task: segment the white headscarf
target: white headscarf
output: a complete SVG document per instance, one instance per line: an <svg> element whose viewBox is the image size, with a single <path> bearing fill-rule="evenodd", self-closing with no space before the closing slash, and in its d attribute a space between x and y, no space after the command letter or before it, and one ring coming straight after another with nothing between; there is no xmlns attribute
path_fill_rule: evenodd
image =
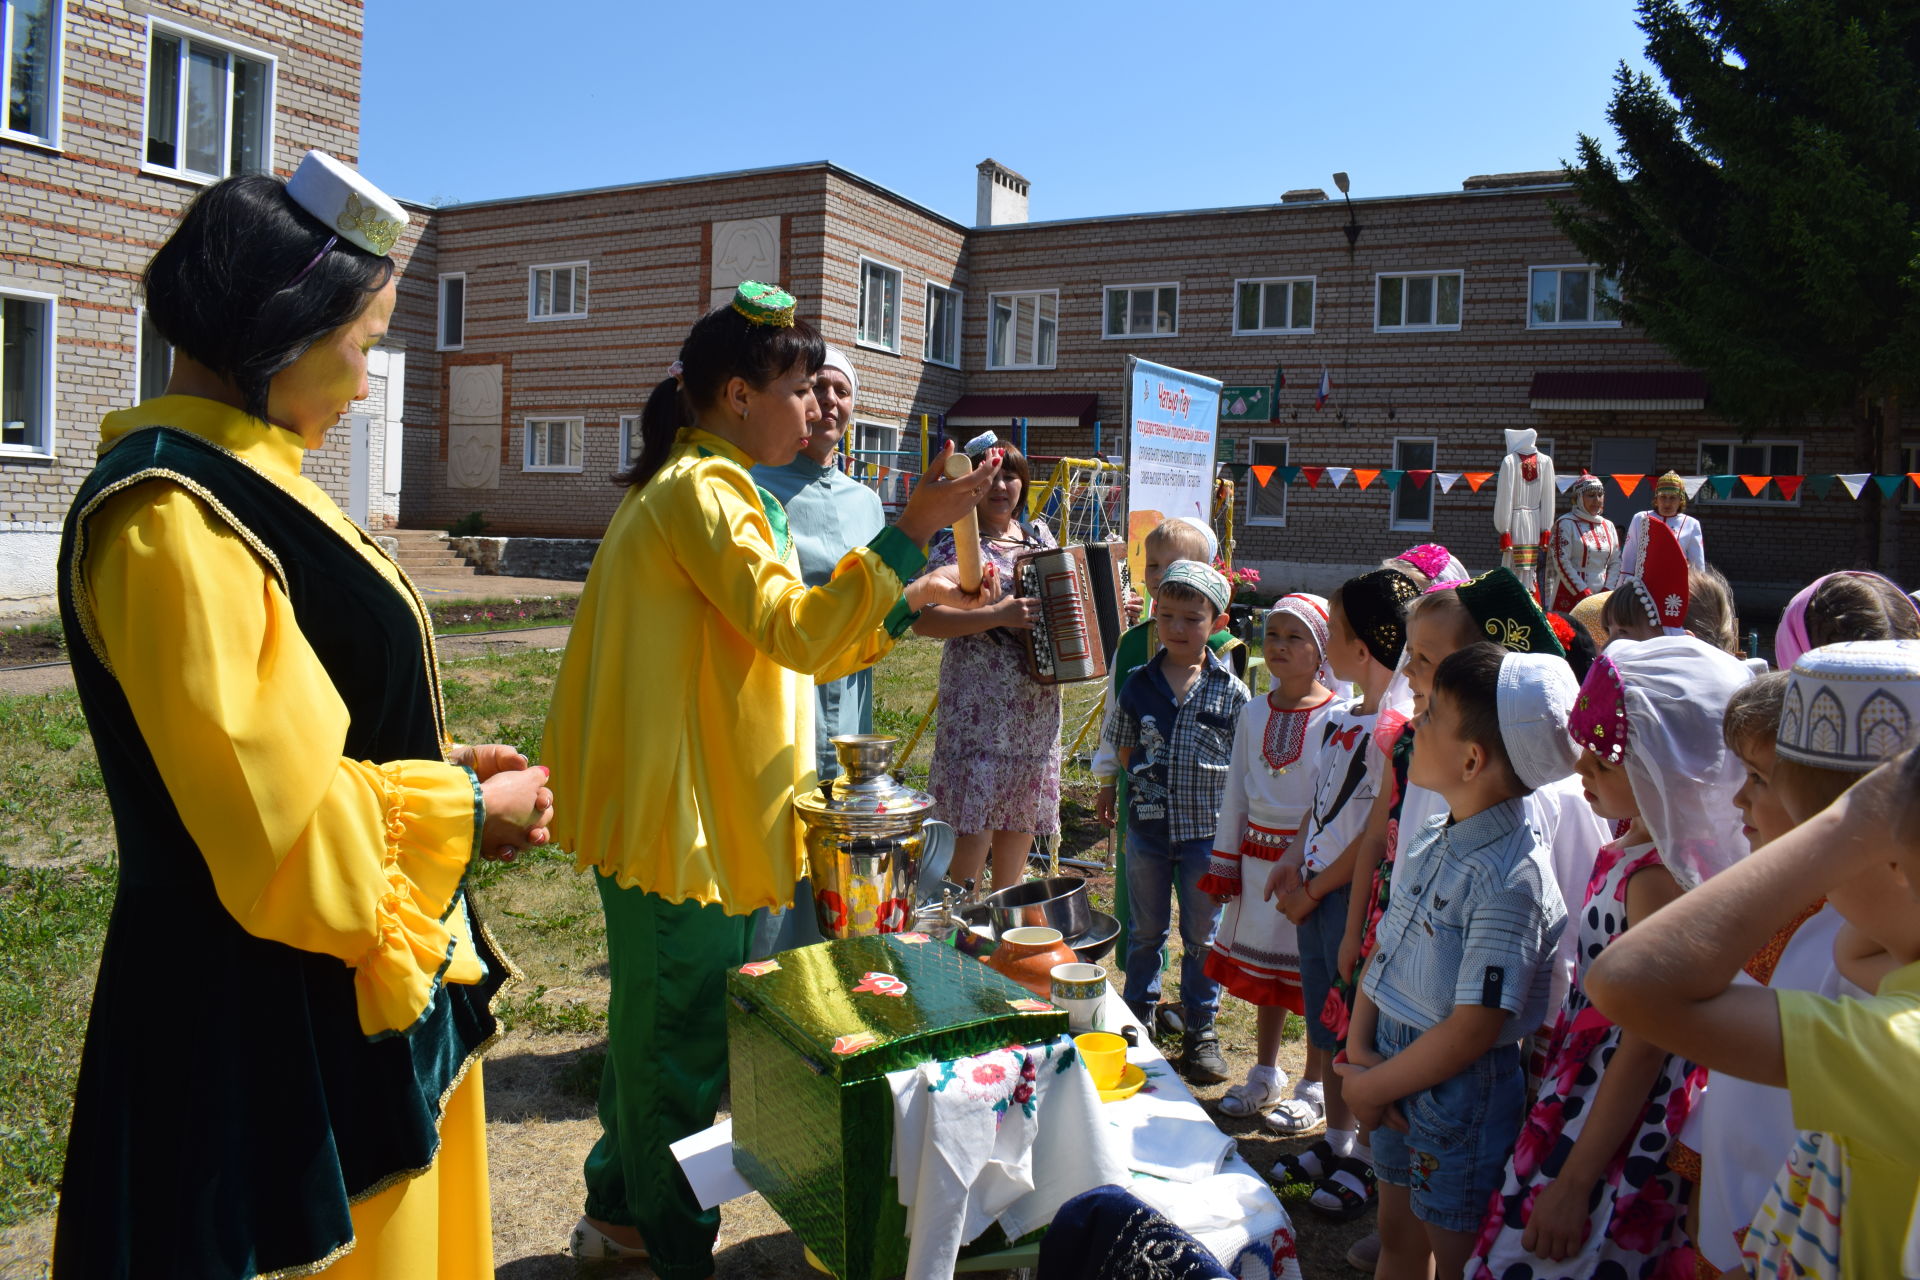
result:
<svg viewBox="0 0 1920 1280"><path fill-rule="evenodd" d="M859 391L859 381L858 376L849 358L841 349L830 344L825 347L826 352L822 368L832 368L844 374L850 384L850 398L857 403Z"/></svg>

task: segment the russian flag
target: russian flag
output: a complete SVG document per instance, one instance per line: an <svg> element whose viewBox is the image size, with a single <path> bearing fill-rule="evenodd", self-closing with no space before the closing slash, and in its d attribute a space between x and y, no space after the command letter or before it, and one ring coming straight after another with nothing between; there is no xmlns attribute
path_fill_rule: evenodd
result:
<svg viewBox="0 0 1920 1280"><path fill-rule="evenodd" d="M1321 377L1319 381L1315 404L1315 410L1322 409L1330 396L1331 392L1331 385L1330 376L1325 366L1323 366Z"/></svg>

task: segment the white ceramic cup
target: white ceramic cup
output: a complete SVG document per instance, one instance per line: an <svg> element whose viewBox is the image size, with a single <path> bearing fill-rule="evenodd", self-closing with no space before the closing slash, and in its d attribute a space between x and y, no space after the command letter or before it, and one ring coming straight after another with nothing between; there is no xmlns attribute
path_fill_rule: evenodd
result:
<svg viewBox="0 0 1920 1280"><path fill-rule="evenodd" d="M1052 1003L1068 1012L1070 1029L1075 1034L1106 1030L1105 1006L1109 991L1107 968L1097 964L1074 962L1054 966L1050 971Z"/></svg>

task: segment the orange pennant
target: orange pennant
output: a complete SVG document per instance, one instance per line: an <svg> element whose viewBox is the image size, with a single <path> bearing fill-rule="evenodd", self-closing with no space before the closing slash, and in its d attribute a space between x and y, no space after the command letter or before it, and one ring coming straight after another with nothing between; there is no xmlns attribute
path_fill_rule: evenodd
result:
<svg viewBox="0 0 1920 1280"><path fill-rule="evenodd" d="M1619 486L1624 496L1631 496L1638 485L1645 477L1641 475L1633 475L1613 474L1612 477Z"/></svg>
<svg viewBox="0 0 1920 1280"><path fill-rule="evenodd" d="M1470 490L1477 493L1484 483L1495 474L1490 471L1464 473L1464 477L1469 484Z"/></svg>
<svg viewBox="0 0 1920 1280"><path fill-rule="evenodd" d="M1249 468L1262 488L1266 487L1274 474L1277 466L1263 464L1254 465Z"/></svg>
<svg viewBox="0 0 1920 1280"><path fill-rule="evenodd" d="M1771 481L1772 477L1768 475L1743 475L1739 478L1751 495L1757 497L1767 486Z"/></svg>
<svg viewBox="0 0 1920 1280"><path fill-rule="evenodd" d="M1380 469L1367 469L1355 468L1352 473L1360 489L1365 490L1380 474Z"/></svg>
<svg viewBox="0 0 1920 1280"><path fill-rule="evenodd" d="M1915 487L1916 491L1920 491L1920 472L1909 472L1907 475L1909 480Z"/></svg>

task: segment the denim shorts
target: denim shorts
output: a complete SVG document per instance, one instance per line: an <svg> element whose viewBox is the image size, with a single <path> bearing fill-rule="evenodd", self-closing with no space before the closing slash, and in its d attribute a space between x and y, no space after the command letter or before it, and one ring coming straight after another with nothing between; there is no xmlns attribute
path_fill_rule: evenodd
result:
<svg viewBox="0 0 1920 1280"><path fill-rule="evenodd" d="M1408 1188L1415 1218L1448 1231L1479 1232L1491 1197L1502 1186L1506 1165L1524 1116L1525 1085L1518 1045L1504 1045L1489 1051L1456 1076L1399 1100L1410 1130L1404 1134L1383 1125L1371 1133L1372 1160L1380 1181ZM1380 1013L1377 1018L1376 1049L1385 1058L1400 1053L1418 1037L1419 1031Z"/></svg>
<svg viewBox="0 0 1920 1280"><path fill-rule="evenodd" d="M1313 1048L1330 1051L1339 1048L1340 1039L1322 1023L1320 1016L1338 969L1338 955L1345 931L1352 887L1348 885L1325 892L1314 911L1305 918L1297 928L1301 975L1308 1040Z"/></svg>

